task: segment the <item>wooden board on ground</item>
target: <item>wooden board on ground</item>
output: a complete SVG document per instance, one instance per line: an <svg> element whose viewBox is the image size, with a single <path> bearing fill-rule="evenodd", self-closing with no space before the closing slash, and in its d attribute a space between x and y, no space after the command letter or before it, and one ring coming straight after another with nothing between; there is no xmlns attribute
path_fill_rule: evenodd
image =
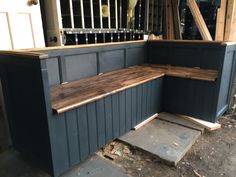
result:
<svg viewBox="0 0 236 177"><path fill-rule="evenodd" d="M203 18L196 2L196 0L187 0L187 3L193 16L195 22L201 35L203 39L203 40L207 40L212 41L212 39L211 35Z"/></svg>
<svg viewBox="0 0 236 177"><path fill-rule="evenodd" d="M137 130L149 122L156 118L157 118L158 114L157 112L156 114L155 114L142 122L134 127L134 128L131 129L133 130Z"/></svg>
<svg viewBox="0 0 236 177"><path fill-rule="evenodd" d="M204 133L204 129L203 127L192 122L186 119L176 115L169 113L165 112L161 112L158 116L159 119L162 120L176 124L189 128L200 131L202 133Z"/></svg>
<svg viewBox="0 0 236 177"><path fill-rule="evenodd" d="M203 127L209 131L213 131L221 128L221 124L217 123L214 123L202 120L188 116L184 115L176 114L176 115L184 118L194 123Z"/></svg>

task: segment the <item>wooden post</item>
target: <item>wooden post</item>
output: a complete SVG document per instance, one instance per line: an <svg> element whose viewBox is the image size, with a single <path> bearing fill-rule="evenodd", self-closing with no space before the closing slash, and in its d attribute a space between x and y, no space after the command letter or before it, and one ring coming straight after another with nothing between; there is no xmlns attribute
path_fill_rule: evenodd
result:
<svg viewBox="0 0 236 177"><path fill-rule="evenodd" d="M189 7L194 19L200 33L204 41L205 40L212 41L212 38L205 22L202 16L197 4L195 0L187 0L187 3Z"/></svg>
<svg viewBox="0 0 236 177"><path fill-rule="evenodd" d="M179 10L178 6L179 8L177 0L172 0L172 5L173 17L174 31L175 35L175 39L180 39L180 40L182 39L181 30L180 17Z"/></svg>
<svg viewBox="0 0 236 177"><path fill-rule="evenodd" d="M226 23L225 30L224 41L236 41L236 13L235 15L236 11L236 0L228 0L227 9Z"/></svg>
<svg viewBox="0 0 236 177"><path fill-rule="evenodd" d="M218 41L223 41L224 39L224 32L225 24L226 10L227 0L221 0L221 4L219 9L217 11L217 20L216 25L215 40Z"/></svg>

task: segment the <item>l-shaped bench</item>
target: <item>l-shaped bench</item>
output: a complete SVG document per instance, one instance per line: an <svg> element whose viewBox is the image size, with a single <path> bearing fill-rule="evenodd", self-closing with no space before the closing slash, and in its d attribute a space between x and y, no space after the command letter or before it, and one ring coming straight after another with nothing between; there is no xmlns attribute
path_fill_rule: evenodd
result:
<svg viewBox="0 0 236 177"><path fill-rule="evenodd" d="M236 45L231 43L190 41L137 41L132 42L51 48L35 49L26 51L0 51L0 76L5 100L5 104L14 146L19 151L33 158L42 165L47 172L54 176L58 176L93 153L105 144L122 135L138 124L159 112L164 111L188 115L208 121L215 122L227 109L230 100L233 78L235 70L235 55Z"/></svg>

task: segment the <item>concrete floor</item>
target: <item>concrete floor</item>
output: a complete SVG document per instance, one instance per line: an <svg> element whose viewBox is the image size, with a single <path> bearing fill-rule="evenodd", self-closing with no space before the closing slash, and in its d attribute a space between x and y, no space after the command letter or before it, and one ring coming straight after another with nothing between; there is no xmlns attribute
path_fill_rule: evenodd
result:
<svg viewBox="0 0 236 177"><path fill-rule="evenodd" d="M108 160L96 155L94 155L79 165L76 166L67 172L61 175L61 177L128 177L123 169L112 163ZM49 177L51 176L34 166L31 162L25 159L17 152L13 150L9 150L2 153L0 155L0 177Z"/></svg>

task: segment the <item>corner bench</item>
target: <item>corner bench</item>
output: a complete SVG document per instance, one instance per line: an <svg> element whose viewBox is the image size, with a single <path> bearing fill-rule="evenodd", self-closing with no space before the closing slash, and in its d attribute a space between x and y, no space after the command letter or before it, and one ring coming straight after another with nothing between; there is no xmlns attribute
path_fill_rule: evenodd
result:
<svg viewBox="0 0 236 177"><path fill-rule="evenodd" d="M0 51L0 75L6 110L13 142L14 148L26 155L34 159L51 175L57 177L67 170L85 159L105 144L129 131L133 127L141 122L162 111L184 114L209 121L214 122L227 110L230 96L235 68L236 45L232 43L189 41L133 41L131 42L61 47L57 47L19 51Z"/></svg>
<svg viewBox="0 0 236 177"><path fill-rule="evenodd" d="M137 86L144 83L164 76L168 76L184 78L200 80L209 81L215 81L217 77L217 71L197 68L180 67L167 65L145 64L146 65L134 66L130 67L111 72L106 73L101 75L91 77L68 83L57 85L51 86L52 108L55 113L62 113L97 100L116 93L124 90L130 88Z"/></svg>

